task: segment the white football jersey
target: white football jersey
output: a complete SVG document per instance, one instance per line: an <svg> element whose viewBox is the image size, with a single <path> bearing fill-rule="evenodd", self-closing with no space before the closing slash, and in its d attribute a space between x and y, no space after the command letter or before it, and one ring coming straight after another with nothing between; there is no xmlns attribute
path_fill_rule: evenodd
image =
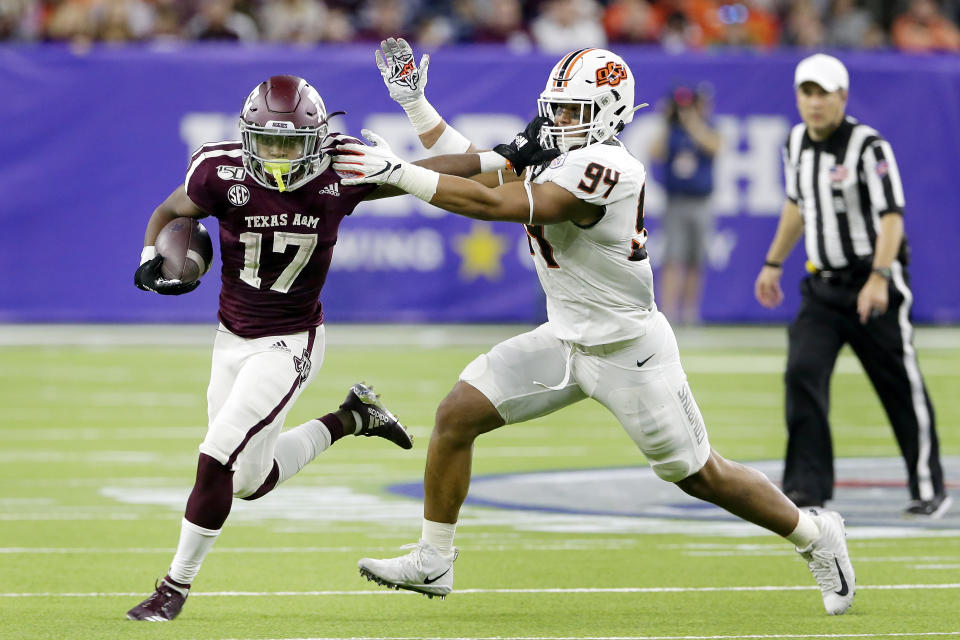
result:
<svg viewBox="0 0 960 640"><path fill-rule="evenodd" d="M652 272L644 245L646 238L643 222L645 171L643 164L629 153L618 140L614 139L609 142L572 150L556 159L531 181L536 184L554 182L584 201L604 207L604 216L591 226L581 226L570 221L551 225L526 225L536 269L547 299L548 320L558 338L588 346L606 344L644 335L648 321L655 310Z"/></svg>

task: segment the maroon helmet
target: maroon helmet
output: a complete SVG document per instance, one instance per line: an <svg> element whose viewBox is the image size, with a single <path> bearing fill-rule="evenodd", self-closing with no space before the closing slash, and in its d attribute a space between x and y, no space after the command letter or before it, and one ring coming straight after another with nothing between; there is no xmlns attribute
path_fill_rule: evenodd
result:
<svg viewBox="0 0 960 640"><path fill-rule="evenodd" d="M257 182L266 187L280 191L293 190L312 179L320 172L321 145L327 134L327 112L320 94L302 78L289 75L271 77L257 86L246 99L240 119L244 165Z"/></svg>

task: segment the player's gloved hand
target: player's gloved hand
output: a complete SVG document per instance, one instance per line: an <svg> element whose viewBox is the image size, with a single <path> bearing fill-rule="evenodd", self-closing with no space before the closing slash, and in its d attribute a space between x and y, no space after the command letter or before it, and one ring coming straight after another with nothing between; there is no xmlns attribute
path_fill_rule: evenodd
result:
<svg viewBox="0 0 960 640"><path fill-rule="evenodd" d="M332 167L342 177L341 182L346 185L367 184L397 184L405 163L395 155L387 142L377 134L364 128L361 133L372 145L348 142L336 145L333 155Z"/></svg>
<svg viewBox="0 0 960 640"><path fill-rule="evenodd" d="M543 149L540 142L540 132L542 127L550 123L549 118L538 116L529 122L524 130L516 135L513 141L508 144L501 144L494 147L493 151L507 159L519 177L528 166L538 166L551 161L562 154L559 149Z"/></svg>
<svg viewBox="0 0 960 640"><path fill-rule="evenodd" d="M163 278L160 268L164 259L163 256L158 255L153 258L142 263L136 271L134 282L139 289L165 295L179 295L191 292L199 286L199 280L189 283L184 283L179 280L170 280Z"/></svg>
<svg viewBox="0 0 960 640"><path fill-rule="evenodd" d="M414 57L412 48L405 39L388 38L380 43L381 50L376 51L376 62L391 98L401 105L407 105L424 97L424 90L427 83L427 73L430 60L429 54L423 54L419 66L415 65Z"/></svg>
<svg viewBox="0 0 960 640"><path fill-rule="evenodd" d="M436 193L440 174L436 172L405 161L396 156L383 138L370 130L364 129L360 132L371 144L350 143L338 145L333 156L333 168L341 177L341 182L345 185L370 184L388 184L428 202Z"/></svg>

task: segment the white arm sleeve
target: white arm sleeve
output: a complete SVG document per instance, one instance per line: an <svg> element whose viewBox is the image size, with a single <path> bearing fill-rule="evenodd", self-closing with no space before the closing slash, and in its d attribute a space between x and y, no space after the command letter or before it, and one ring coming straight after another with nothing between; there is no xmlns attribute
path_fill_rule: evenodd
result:
<svg viewBox="0 0 960 640"><path fill-rule="evenodd" d="M457 154L465 153L471 145L470 141L448 123L443 132L434 144L429 150L434 155Z"/></svg>

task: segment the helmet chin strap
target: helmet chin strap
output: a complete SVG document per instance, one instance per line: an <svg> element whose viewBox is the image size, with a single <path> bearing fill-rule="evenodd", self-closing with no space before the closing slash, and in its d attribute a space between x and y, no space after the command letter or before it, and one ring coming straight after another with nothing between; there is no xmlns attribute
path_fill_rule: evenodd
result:
<svg viewBox="0 0 960 640"><path fill-rule="evenodd" d="M633 114L641 109L649 106L649 103L642 103L631 110L628 115L632 115Z"/></svg>

